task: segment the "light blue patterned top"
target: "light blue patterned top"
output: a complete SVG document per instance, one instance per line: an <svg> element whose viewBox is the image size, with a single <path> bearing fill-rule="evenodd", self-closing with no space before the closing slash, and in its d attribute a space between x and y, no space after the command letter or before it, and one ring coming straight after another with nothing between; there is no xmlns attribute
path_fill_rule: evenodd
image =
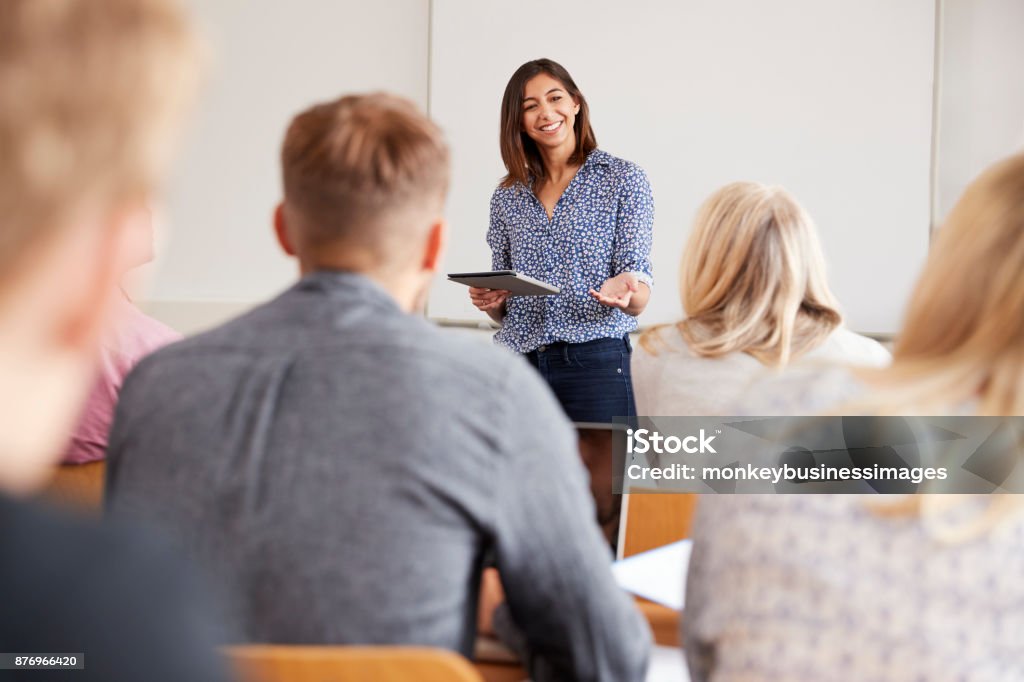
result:
<svg viewBox="0 0 1024 682"><path fill-rule="evenodd" d="M562 288L558 296L508 298L506 317L494 340L521 354L557 341L577 343L602 338L619 338L637 328L636 318L601 304L589 295L589 288L599 289L605 280L624 272L633 272L649 286L653 283L650 256L654 210L654 203L648 179L641 167L600 150L592 151L557 203L549 221L545 208L530 188L520 183L508 188L499 187L492 195L487 239L492 251L492 266L494 270L511 269Z"/></svg>
<svg viewBox="0 0 1024 682"><path fill-rule="evenodd" d="M692 682L744 682L764 680L907 682L1016 682L1024 679L1024 517L1016 512L986 533L958 542L944 539L945 534L981 520L995 497L922 495L931 504L948 503L950 507L913 514L887 514L870 505L893 504L874 495L704 495L699 500L688 579L684 623L684 647Z"/></svg>
<svg viewBox="0 0 1024 682"><path fill-rule="evenodd" d="M893 513L894 496L802 494L774 495L701 495L692 531L694 541L687 581L683 644L692 682L747 682L751 680L850 680L878 682L1016 682L1024 678L1024 515L1018 509L988 531L955 542L949 536L984 519L995 496L920 495L924 508L918 513ZM748 387L739 412L751 415L802 415L832 412L865 397L866 387L847 369L804 366ZM926 414L971 414L970 405L951 405Z"/></svg>

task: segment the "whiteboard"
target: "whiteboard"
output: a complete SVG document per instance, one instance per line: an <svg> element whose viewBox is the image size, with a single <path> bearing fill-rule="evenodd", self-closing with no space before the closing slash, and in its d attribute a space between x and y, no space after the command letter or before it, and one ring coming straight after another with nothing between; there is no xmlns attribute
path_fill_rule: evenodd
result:
<svg viewBox="0 0 1024 682"><path fill-rule="evenodd" d="M447 214L452 229L445 269L453 271L487 270L491 262L485 239L490 195L504 172L498 147L500 101L506 81L522 62L549 56L566 66L589 101L600 148L642 165L651 180L656 206L653 250L655 289L641 325L679 320L678 262L697 207L716 187L739 179L784 185L804 204L819 227L829 266L830 281L853 330L892 333L899 327L903 306L927 253L929 230L935 15L934 0L785 0L691 0L670 3L663 0L576 0L559 2L523 0L512 5L466 0L433 0L431 15L429 112L448 134L453 154L453 176ZM470 305L466 289L438 278L429 299L429 316L438 319L483 321L487 318Z"/></svg>
<svg viewBox="0 0 1024 682"><path fill-rule="evenodd" d="M272 211L282 196L279 151L290 118L309 106L351 93L385 90L410 98L422 107L426 106L429 0L390 0L376 4L353 0L188 0L187 4L202 29L209 54L203 91L185 137L167 193L167 244L159 253L151 300L190 303L208 302L233 311L233 302L250 304L269 298L293 283L298 275L297 263L283 254L272 233Z"/></svg>
<svg viewBox="0 0 1024 682"><path fill-rule="evenodd" d="M943 222L969 182L990 164L1024 148L1024 89L1019 86L1024 69L1024 4L1017 0L940 0L941 17L939 70L940 82L938 103L937 180L933 223L936 228Z"/></svg>

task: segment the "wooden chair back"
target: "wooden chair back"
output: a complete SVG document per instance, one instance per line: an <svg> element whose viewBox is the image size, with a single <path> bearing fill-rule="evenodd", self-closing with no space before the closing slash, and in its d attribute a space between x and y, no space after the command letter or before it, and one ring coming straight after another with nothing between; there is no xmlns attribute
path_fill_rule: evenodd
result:
<svg viewBox="0 0 1024 682"><path fill-rule="evenodd" d="M451 651L422 647L386 646L308 646L286 645L240 645L226 648L226 652L239 682L359 682L363 681L386 682L482 682L480 675L466 659Z"/></svg>
<svg viewBox="0 0 1024 682"><path fill-rule="evenodd" d="M625 528L619 542L623 544L619 555L624 558L689 537L698 499L698 494L682 493L666 493L644 492L644 489L634 487L629 494L623 496Z"/></svg>
<svg viewBox="0 0 1024 682"><path fill-rule="evenodd" d="M102 514L105 484L105 460L83 464L64 464L57 466L54 476L42 493L43 498L56 504L91 513Z"/></svg>

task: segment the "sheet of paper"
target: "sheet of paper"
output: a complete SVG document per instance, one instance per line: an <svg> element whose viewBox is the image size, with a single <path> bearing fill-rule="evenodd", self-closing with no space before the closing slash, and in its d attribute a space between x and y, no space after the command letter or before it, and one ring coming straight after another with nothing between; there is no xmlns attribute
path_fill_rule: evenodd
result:
<svg viewBox="0 0 1024 682"><path fill-rule="evenodd" d="M644 682L689 682L690 678L681 648L655 645L652 649L646 676Z"/></svg>
<svg viewBox="0 0 1024 682"><path fill-rule="evenodd" d="M676 610L683 610L685 598L685 583L692 544L692 540L682 540L617 561L612 566L613 573L619 585L628 592Z"/></svg>

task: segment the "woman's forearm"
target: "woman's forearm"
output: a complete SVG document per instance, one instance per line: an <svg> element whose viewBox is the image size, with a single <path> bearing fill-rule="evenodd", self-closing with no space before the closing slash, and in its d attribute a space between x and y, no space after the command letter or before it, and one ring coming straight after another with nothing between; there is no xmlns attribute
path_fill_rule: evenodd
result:
<svg viewBox="0 0 1024 682"><path fill-rule="evenodd" d="M499 307L492 310L486 311L488 315L495 323L500 324L502 323L506 313L506 304L504 301Z"/></svg>

